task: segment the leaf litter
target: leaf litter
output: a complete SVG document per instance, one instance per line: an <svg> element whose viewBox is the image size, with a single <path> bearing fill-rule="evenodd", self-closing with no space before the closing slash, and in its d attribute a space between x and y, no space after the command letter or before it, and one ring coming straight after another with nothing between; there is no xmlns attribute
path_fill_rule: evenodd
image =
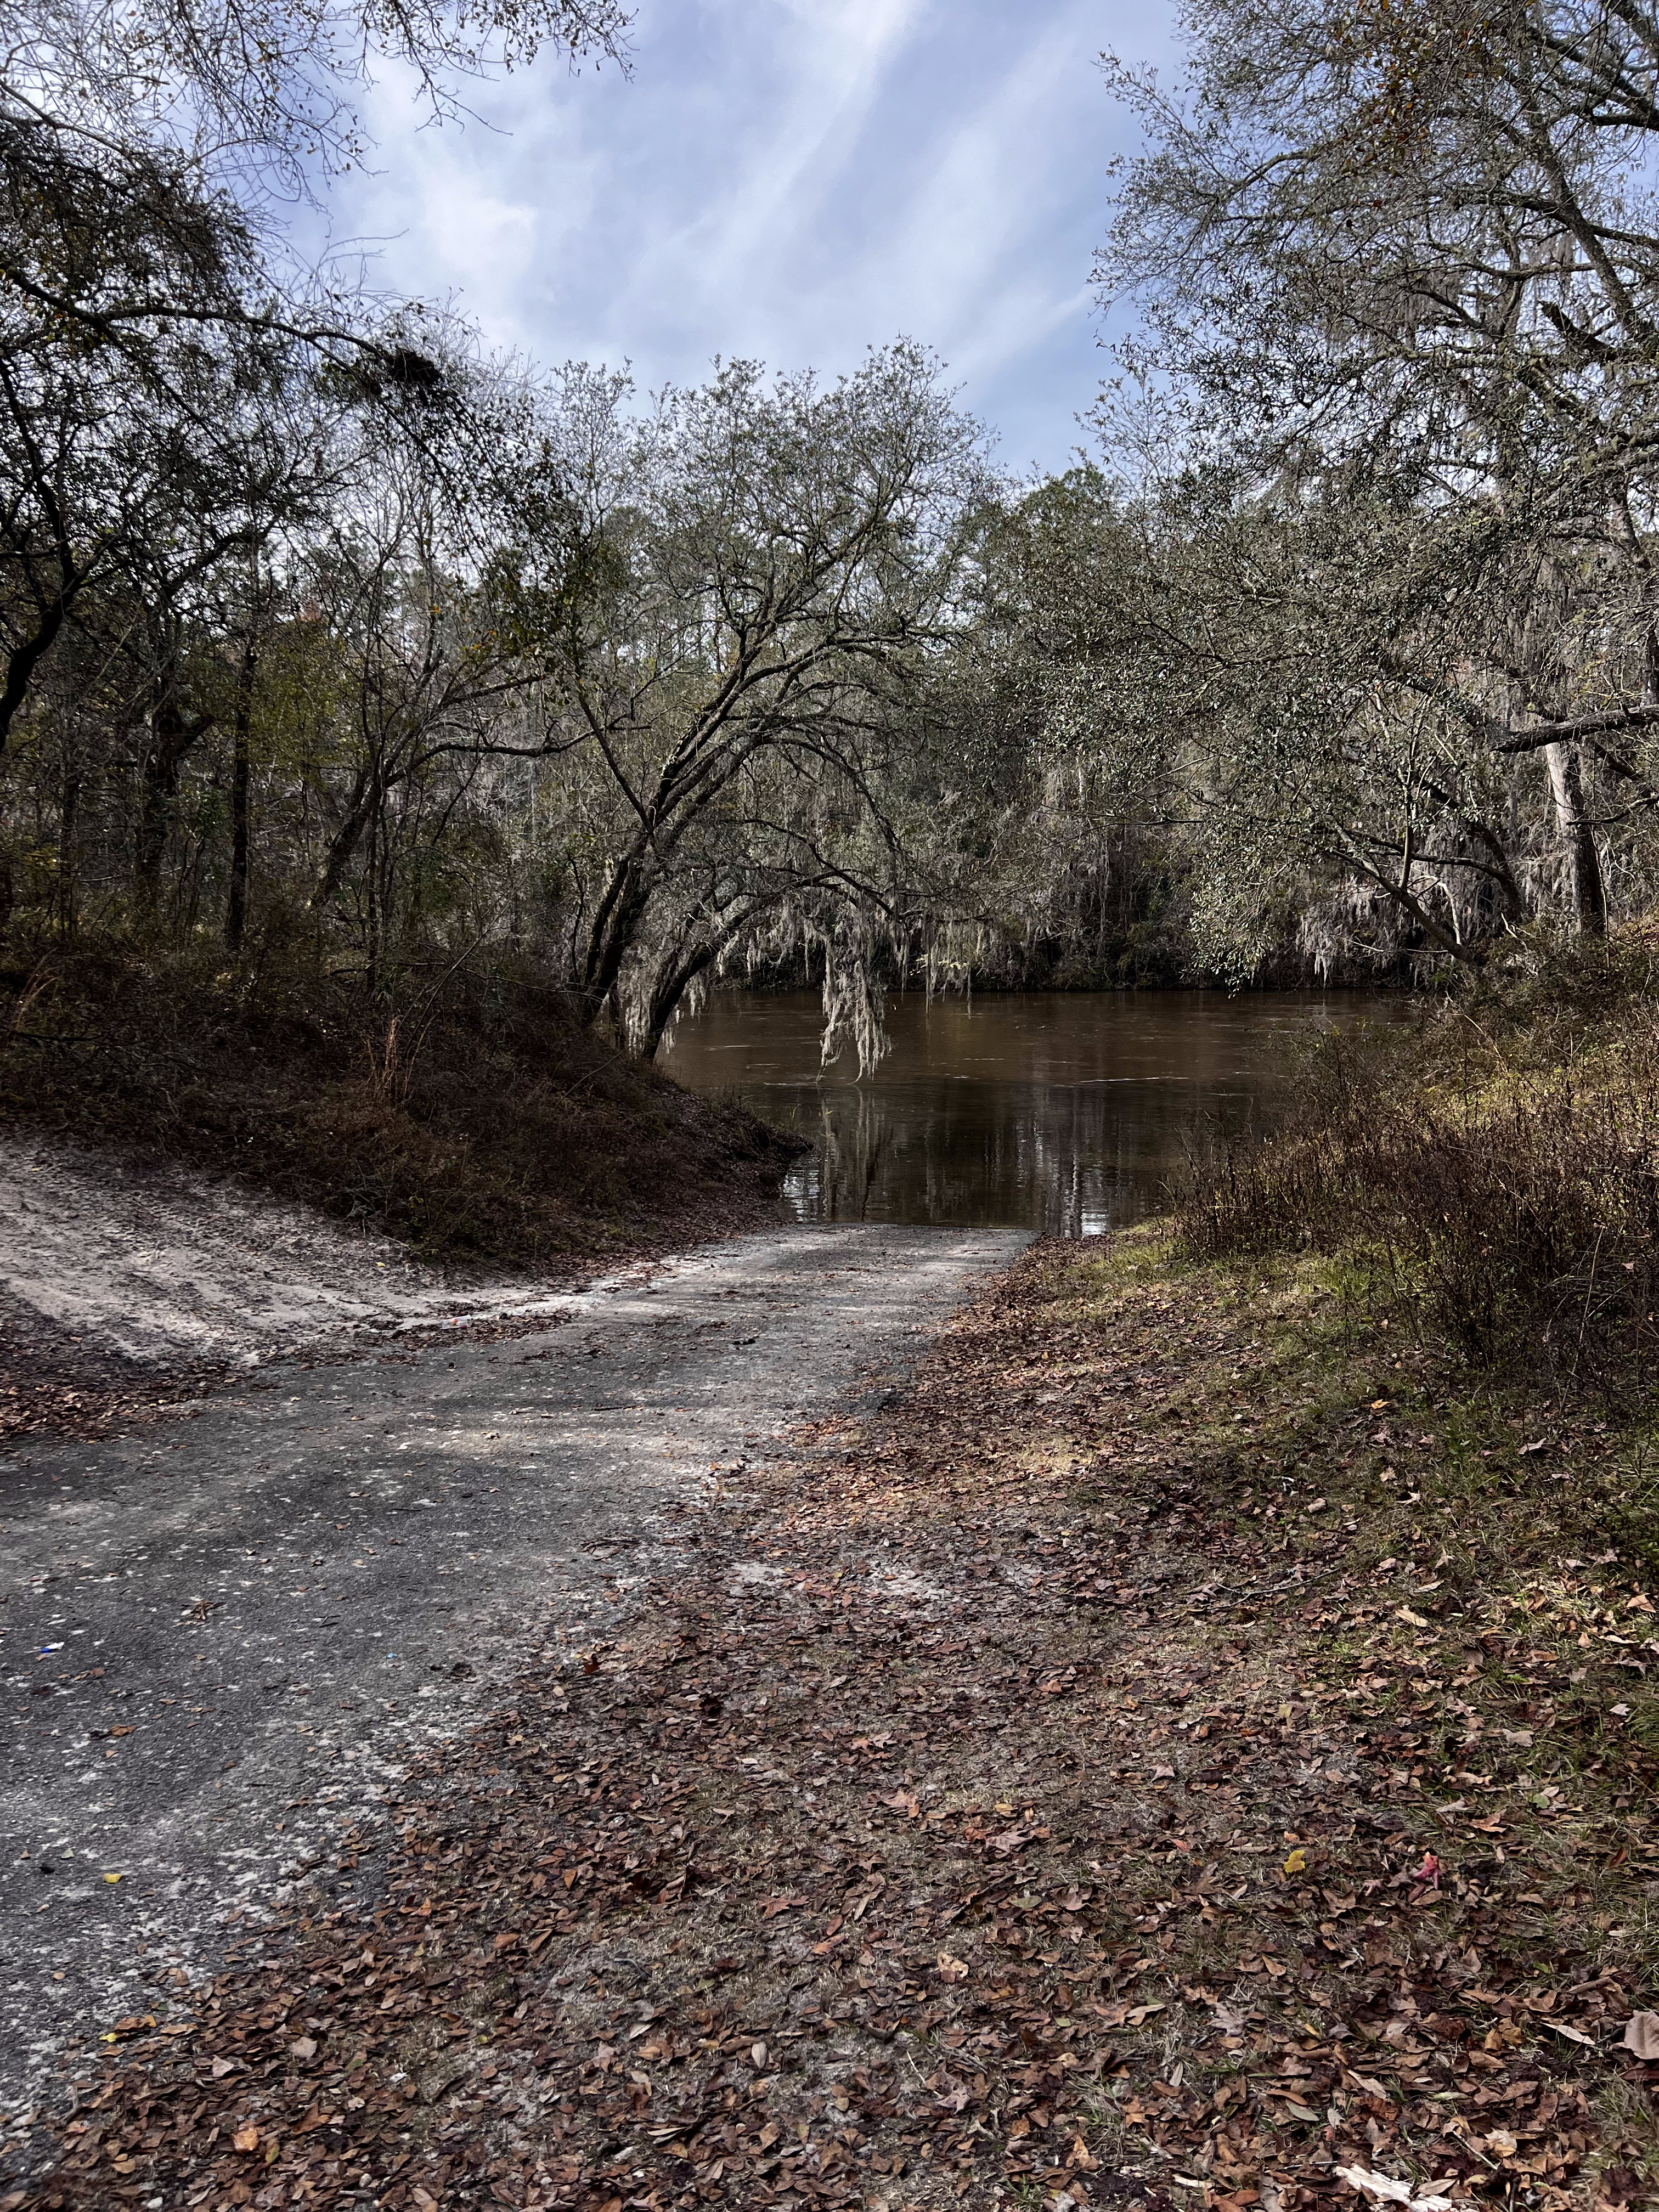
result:
<svg viewBox="0 0 1659 2212"><path fill-rule="evenodd" d="M668 2207L1131 2207L1291 2212L1322 2203L1616 2208L1655 2203L1654 1712L1655 1615L1641 1559L1562 1558L1522 1479L1472 1511L1466 1469L1537 1465L1517 1417L1334 1340L1310 1283L1242 1285L1214 1270L1170 1271L1146 1238L1102 1261L1040 1246L956 1319L896 1403L804 1433L797 1456L684 1521L696 1571L645 1594L617 1642L543 1658L492 1719L413 1774L342 1856L384 1850L385 1888L372 1909L295 1911L210 1986L158 1988L155 2011L104 2027L59 2106L22 2137L32 2174L0 2206L514 2207L547 2212L668 2212ZM1619 1439L1557 1413L1550 1449L1594 1486Z"/></svg>

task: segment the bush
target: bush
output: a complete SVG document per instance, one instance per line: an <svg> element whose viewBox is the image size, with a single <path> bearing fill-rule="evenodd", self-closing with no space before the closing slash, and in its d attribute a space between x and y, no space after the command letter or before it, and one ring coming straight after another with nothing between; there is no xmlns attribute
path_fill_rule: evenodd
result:
<svg viewBox="0 0 1659 2212"><path fill-rule="evenodd" d="M1597 954L1557 957L1523 944L1508 972L1462 988L1412 1030L1326 1036L1310 1054L1291 1126L1193 1174L1176 1195L1176 1249L1194 1258L1313 1249L1357 1262L1371 1297L1409 1309L1416 1322L1476 1363L1544 1358L1564 1377L1626 1368L1653 1350L1659 1328L1659 1029L1640 940Z"/></svg>

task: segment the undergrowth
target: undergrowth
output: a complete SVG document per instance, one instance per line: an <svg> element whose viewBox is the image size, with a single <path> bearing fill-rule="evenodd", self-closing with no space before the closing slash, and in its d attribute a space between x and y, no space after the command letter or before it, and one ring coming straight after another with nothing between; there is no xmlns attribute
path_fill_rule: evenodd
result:
<svg viewBox="0 0 1659 2212"><path fill-rule="evenodd" d="M412 962L392 997L308 957L271 955L240 969L206 954L155 954L114 941L84 944L0 969L0 1115L34 1130L232 1173L248 1184L391 1233L438 1261L532 1267L640 1247L659 1235L708 1233L771 1212L778 1177L794 1146L734 1105L697 1100L584 1027L529 963L501 954L459 964L447 957Z"/></svg>
<svg viewBox="0 0 1659 2212"><path fill-rule="evenodd" d="M1659 1340L1659 1024L1653 949L1637 934L1616 945L1571 951L1520 938L1507 962L1460 986L1408 1028L1326 1033L1310 1049L1290 1124L1196 1170L1176 1194L1176 1256L1240 1261L1311 1250L1342 1262L1368 1311L1413 1328L1479 1367L1545 1365L1560 1384L1618 1388L1644 1372Z"/></svg>

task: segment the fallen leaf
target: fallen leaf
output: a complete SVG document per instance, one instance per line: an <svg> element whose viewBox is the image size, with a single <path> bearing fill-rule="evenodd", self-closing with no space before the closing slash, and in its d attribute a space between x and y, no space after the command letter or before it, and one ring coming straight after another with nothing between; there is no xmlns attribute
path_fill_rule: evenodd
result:
<svg viewBox="0 0 1659 2212"><path fill-rule="evenodd" d="M1506 2129L1498 2128L1492 2130L1484 2138L1484 2147L1498 2157L1506 2159L1514 2155L1517 2148L1517 2138Z"/></svg>
<svg viewBox="0 0 1659 2212"><path fill-rule="evenodd" d="M958 1983L967 1980L969 1974L969 1968L963 1960L947 1953L940 1953L937 1961L938 1971L942 1979L948 1983Z"/></svg>
<svg viewBox="0 0 1659 2212"><path fill-rule="evenodd" d="M1337 2166L1336 2172L1352 2187L1381 2201L1395 2202L1409 2205L1412 2212L1453 2212L1452 2199L1435 2194L1414 2195L1413 2184L1358 2166Z"/></svg>
<svg viewBox="0 0 1659 2212"><path fill-rule="evenodd" d="M258 2149L260 2139L257 2127L250 2124L235 2131L232 2138L234 2147L240 2152L251 2153Z"/></svg>
<svg viewBox="0 0 1659 2212"><path fill-rule="evenodd" d="M1385 2104L1389 2104L1393 2101L1387 2088L1373 2077L1353 2073L1348 2079L1368 2096L1374 2098Z"/></svg>
<svg viewBox="0 0 1659 2212"><path fill-rule="evenodd" d="M302 2061L307 2061L314 2057L318 2047L316 2041L309 2037L303 2037L295 2040L289 2046L291 2056Z"/></svg>
<svg viewBox="0 0 1659 2212"><path fill-rule="evenodd" d="M1650 2062L1659 2060L1659 2012L1644 2010L1636 2014L1626 2024L1621 2043L1643 2060Z"/></svg>

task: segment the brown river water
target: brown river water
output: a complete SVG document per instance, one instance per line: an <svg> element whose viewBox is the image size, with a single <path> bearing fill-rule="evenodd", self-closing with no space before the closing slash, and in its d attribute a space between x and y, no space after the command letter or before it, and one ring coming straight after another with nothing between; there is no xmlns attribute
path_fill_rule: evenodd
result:
<svg viewBox="0 0 1659 2212"><path fill-rule="evenodd" d="M1297 1069L1298 1045L1314 1026L1401 1019L1403 1002L1355 992L1026 994L973 998L895 994L888 1003L889 1055L860 1082L851 1054L820 1074L818 994L721 993L675 1030L661 1056L665 1071L692 1090L734 1096L774 1122L795 1130L814 1147L788 1174L785 1194L800 1219L1012 1225L1074 1237L1100 1234L1154 1212L1186 1158L1276 1119Z"/></svg>

